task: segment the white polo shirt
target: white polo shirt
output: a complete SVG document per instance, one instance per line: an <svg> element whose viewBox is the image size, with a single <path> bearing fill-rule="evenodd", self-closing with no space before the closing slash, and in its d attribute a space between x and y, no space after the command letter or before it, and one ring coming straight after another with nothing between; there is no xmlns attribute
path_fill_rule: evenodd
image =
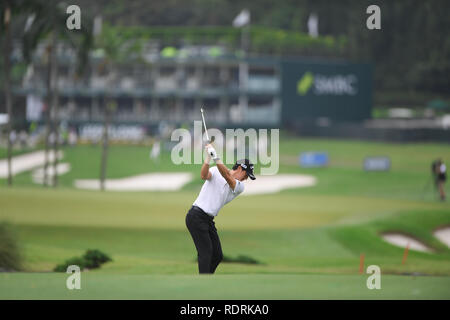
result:
<svg viewBox="0 0 450 320"><path fill-rule="evenodd" d="M216 166L213 167L208 170L211 174L211 178L205 181L197 198L193 204L194 205L200 208L205 212L213 216L217 216L221 208L226 204L232 200L244 191L244 186L243 182L236 180L235 188L233 191L221 174Z"/></svg>

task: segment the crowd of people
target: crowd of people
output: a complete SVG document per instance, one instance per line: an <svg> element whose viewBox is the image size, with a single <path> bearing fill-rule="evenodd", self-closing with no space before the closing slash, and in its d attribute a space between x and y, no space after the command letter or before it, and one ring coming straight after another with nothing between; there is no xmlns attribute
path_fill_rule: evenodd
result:
<svg viewBox="0 0 450 320"><path fill-rule="evenodd" d="M9 135L10 142L13 148L17 147L21 149L25 149L30 147L34 147L40 142L44 141L46 133L43 127L38 128L37 126L32 124L30 127L30 130L23 129L19 130L12 130ZM61 145L75 146L78 142L78 135L75 128L60 128L59 133L59 138L58 143ZM51 131L48 136L48 141L51 146L56 142L56 135L54 131Z"/></svg>

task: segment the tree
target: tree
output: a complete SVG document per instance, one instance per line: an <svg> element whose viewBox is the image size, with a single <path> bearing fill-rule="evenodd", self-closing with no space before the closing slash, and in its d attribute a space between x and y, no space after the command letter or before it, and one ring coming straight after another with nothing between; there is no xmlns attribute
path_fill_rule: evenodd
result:
<svg viewBox="0 0 450 320"><path fill-rule="evenodd" d="M97 39L96 47L103 52L103 62L102 66L103 72L106 76L110 74L113 62L120 60L120 49L122 45L120 40L110 28L103 28L102 32ZM110 88L106 88L105 95L103 100L104 118L104 122L102 142L102 151L100 173L99 179L100 185L100 190L104 191L105 187L106 172L108 156L108 150L109 142L108 131L112 115L118 107L116 103L111 97Z"/></svg>
<svg viewBox="0 0 450 320"><path fill-rule="evenodd" d="M4 3L4 8L2 18L3 18L5 39L4 40L3 59L4 57L4 86L6 105L8 115L7 134L7 153L8 175L7 181L9 186L13 185L12 184L12 169L11 165L12 149L11 139L12 123L13 119L12 110L12 105L11 82L10 67L11 45L11 34L10 30L11 16L11 5L10 0L6 0Z"/></svg>
<svg viewBox="0 0 450 320"><path fill-rule="evenodd" d="M28 6L34 17L31 27L25 33L23 39L23 47L24 55L27 61L31 63L32 57L32 53L39 42L44 39L48 39L47 52L47 89L46 102L47 106L46 119L45 150L44 175L44 184L46 187L48 180L48 175L47 171L49 164L48 154L49 148L49 138L51 133L53 133L53 140L54 160L53 165L54 171L53 182L53 186L56 187L58 183L57 167L58 163L59 129L59 122L58 115L59 111L57 77L58 79L58 59L56 51L56 47L58 40L60 40L70 44L77 52L78 71L81 72L87 64L89 51L92 46L92 21L86 13L83 14L83 22L80 30L69 30L66 24L66 20L68 16L66 12L67 4L60 2L56 4L54 2L43 0L36 0Z"/></svg>
<svg viewBox="0 0 450 320"><path fill-rule="evenodd" d="M12 158L12 150L11 135L14 125L14 117L12 107L11 73L11 46L12 30L14 18L26 12L27 5L30 3L30 0L17 0L15 1L10 0L0 1L0 34L3 38L3 46L4 84L3 82L6 106L8 116L7 131L7 169L8 173L7 182L10 187L13 183L12 172L12 166L11 162Z"/></svg>
<svg viewBox="0 0 450 320"><path fill-rule="evenodd" d="M107 99L105 104L104 115L104 124L102 142L102 155L101 159L100 178L100 190L103 191L105 190L105 185L106 173L108 154L108 145L109 141L108 134L108 130L111 120L112 115L115 111L117 109L117 105L115 101L111 99Z"/></svg>

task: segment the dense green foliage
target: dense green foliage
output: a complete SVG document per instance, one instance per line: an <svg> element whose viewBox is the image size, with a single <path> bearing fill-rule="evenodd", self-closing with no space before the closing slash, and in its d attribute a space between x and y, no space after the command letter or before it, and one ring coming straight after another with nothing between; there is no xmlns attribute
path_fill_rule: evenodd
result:
<svg viewBox="0 0 450 320"><path fill-rule="evenodd" d="M7 271L16 271L21 269L22 265L22 256L15 231L12 228L10 224L3 222L0 225L0 270Z"/></svg>
<svg viewBox="0 0 450 320"><path fill-rule="evenodd" d="M239 255L236 257L232 257L225 255L224 256L222 262L225 263L233 263L252 264L262 264L261 262L249 256L245 255Z"/></svg>
<svg viewBox="0 0 450 320"><path fill-rule="evenodd" d="M105 24L101 37L106 45L111 42L118 42L126 48L121 62L134 57L139 57L146 41L153 40L159 41L161 46L178 46L182 44L203 45L225 45L232 55L239 55L241 48L241 30L230 26L160 26L152 27L136 26L128 27ZM345 55L347 42L345 36L334 37L330 35L313 38L304 32L259 26L252 26L249 30L249 37L251 41L249 51L254 54L273 55L285 55L290 56L299 55L306 56L339 57Z"/></svg>
<svg viewBox="0 0 450 320"><path fill-rule="evenodd" d="M76 265L82 270L86 268L90 269L94 269L98 268L103 264L112 260L108 255L96 249L88 249L83 256L79 257L74 257L67 260L62 264L56 266L53 271L58 272L66 272L67 268L71 265Z"/></svg>

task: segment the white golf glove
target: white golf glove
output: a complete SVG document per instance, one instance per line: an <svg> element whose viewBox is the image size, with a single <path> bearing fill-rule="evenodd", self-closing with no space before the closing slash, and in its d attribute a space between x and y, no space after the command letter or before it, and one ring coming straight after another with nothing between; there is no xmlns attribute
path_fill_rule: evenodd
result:
<svg viewBox="0 0 450 320"><path fill-rule="evenodd" d="M217 160L220 159L217 155L217 153L213 146L208 146L207 149L207 150L208 153L215 162Z"/></svg>

